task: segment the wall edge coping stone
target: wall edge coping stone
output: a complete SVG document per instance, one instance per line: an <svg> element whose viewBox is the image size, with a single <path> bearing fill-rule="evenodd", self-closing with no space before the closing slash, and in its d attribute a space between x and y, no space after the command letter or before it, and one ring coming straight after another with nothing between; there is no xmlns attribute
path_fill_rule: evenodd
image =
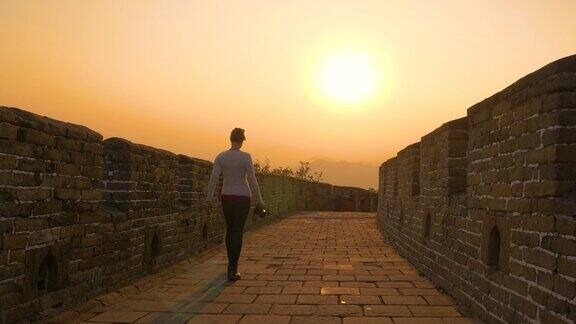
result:
<svg viewBox="0 0 576 324"><path fill-rule="evenodd" d="M517 92L538 82L556 74L563 73L576 73L576 53L556 60L521 78L497 93L473 105L467 109L467 116L478 113L485 105L489 105L492 103L498 102L512 94Z"/></svg>
<svg viewBox="0 0 576 324"><path fill-rule="evenodd" d="M28 128L54 135L74 138L91 142L98 142L102 141L103 137L101 134L85 126L53 119L49 117L41 115L14 107L0 106L0 122L6 122L19 127ZM65 135L57 131L60 127L66 130ZM80 136L80 134L84 134L86 136Z"/></svg>
<svg viewBox="0 0 576 324"><path fill-rule="evenodd" d="M102 143L105 150L126 150L132 153L137 153L150 152L155 153L171 158L176 159L177 155L169 151L142 144L132 142L126 139L118 137L113 137L105 139Z"/></svg>

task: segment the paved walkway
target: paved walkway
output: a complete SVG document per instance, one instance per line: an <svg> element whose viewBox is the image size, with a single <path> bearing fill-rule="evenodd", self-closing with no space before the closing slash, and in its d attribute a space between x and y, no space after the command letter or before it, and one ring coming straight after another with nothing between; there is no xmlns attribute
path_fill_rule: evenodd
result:
<svg viewBox="0 0 576 324"><path fill-rule="evenodd" d="M366 323L474 323L469 319L461 316L450 298L440 292L421 276L383 240L376 228L374 213L315 213L309 212L292 216L245 235L240 271L243 279L231 284L225 281L226 255L224 248L220 247L181 263L155 275L145 277L134 284L81 305L76 312L68 312L53 320L57 321L71 320L91 323L129 322L144 323L241 323L275 323L345 324Z"/></svg>

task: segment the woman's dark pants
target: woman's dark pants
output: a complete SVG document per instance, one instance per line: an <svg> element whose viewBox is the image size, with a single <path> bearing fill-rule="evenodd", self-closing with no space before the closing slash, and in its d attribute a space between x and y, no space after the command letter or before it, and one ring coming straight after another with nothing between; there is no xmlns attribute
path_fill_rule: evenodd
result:
<svg viewBox="0 0 576 324"><path fill-rule="evenodd" d="M222 200L223 211L227 226L226 237L226 244L228 259L228 273L233 274L237 272L238 264L242 246L243 229L250 209L250 199L243 199L241 200Z"/></svg>

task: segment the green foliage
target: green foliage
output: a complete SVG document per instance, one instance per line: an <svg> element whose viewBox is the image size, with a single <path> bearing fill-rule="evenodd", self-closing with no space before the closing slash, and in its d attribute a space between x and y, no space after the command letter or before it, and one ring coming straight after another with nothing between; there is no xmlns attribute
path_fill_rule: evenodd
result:
<svg viewBox="0 0 576 324"><path fill-rule="evenodd" d="M310 162L305 162L301 161L299 162L299 166L296 170L295 173L295 177L300 179L312 181L319 182L322 180L322 176L323 176L322 172L318 172L312 171L311 167L310 166Z"/></svg>
<svg viewBox="0 0 576 324"><path fill-rule="evenodd" d="M317 182L321 181L323 176L322 172L316 172L312 170L310 166L310 162L306 162L300 161L299 166L295 169L288 167L277 167L273 168L271 167L268 159L264 162L257 160L254 163L255 171L259 173L293 177L300 179Z"/></svg>

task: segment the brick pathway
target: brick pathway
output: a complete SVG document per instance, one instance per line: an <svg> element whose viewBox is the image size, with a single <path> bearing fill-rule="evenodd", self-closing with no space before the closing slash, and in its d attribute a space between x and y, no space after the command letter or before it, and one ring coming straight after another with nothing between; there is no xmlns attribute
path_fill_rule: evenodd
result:
<svg viewBox="0 0 576 324"><path fill-rule="evenodd" d="M231 284L225 281L226 251L220 247L167 269L158 274L145 277L134 284L81 305L76 311L64 313L56 318L52 322L73 322L84 321L88 323L127 322L146 323L275 323L345 324L366 323L474 323L469 319L461 316L449 297L440 292L421 276L382 239L376 228L374 214L366 213L313 213L309 212L292 216L256 231L247 233L245 237L240 270L244 279Z"/></svg>

